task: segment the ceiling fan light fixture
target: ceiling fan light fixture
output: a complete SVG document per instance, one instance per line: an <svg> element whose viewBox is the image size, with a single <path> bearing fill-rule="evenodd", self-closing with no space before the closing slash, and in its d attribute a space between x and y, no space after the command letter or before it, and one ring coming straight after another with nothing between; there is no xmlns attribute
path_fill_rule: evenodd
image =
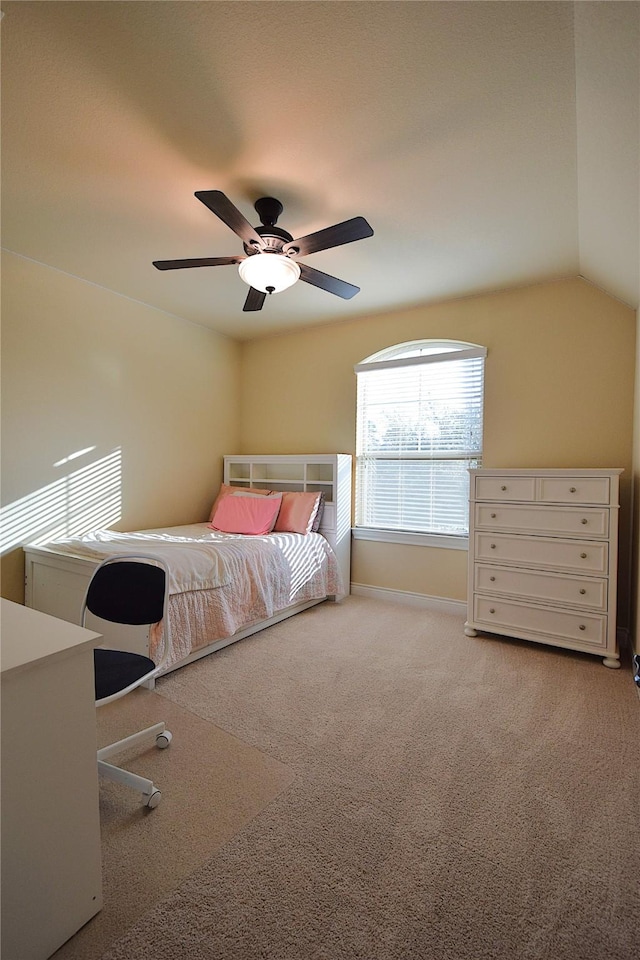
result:
<svg viewBox="0 0 640 960"><path fill-rule="evenodd" d="M239 265L240 278L250 286L242 311L251 312L261 310L266 299L266 294L283 291L299 280L346 300L356 295L360 288L303 263L297 264L297 258L373 236L374 231L364 217L355 217L295 239L286 231L275 225L282 211L282 203L275 198L265 197L256 201L254 205L263 226L254 228L235 205L220 190L196 191L195 196L242 240L245 256L210 257L153 261L153 265L160 271L189 268L230 265Z"/></svg>
<svg viewBox="0 0 640 960"><path fill-rule="evenodd" d="M283 291L294 284L300 278L300 268L298 264L285 255L273 253L258 253L247 257L239 265L239 273L243 281L251 287L264 293L275 293Z"/></svg>

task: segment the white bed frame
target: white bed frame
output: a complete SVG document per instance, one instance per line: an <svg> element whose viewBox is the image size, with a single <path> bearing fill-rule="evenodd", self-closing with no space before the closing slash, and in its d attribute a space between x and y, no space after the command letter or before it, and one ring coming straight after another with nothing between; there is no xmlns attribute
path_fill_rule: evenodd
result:
<svg viewBox="0 0 640 960"><path fill-rule="evenodd" d="M319 531L328 540L337 556L346 593L350 592L351 486L352 456L345 454L330 455L228 456L224 458L224 483L246 489L253 487L281 491L324 491L325 506ZM80 610L88 582L98 562L82 557L59 553L45 545L25 544L25 605L72 623L79 623ZM246 625L231 636L213 641L166 670L174 670L322 602L326 597L289 606L268 619ZM126 635L118 635L118 646L124 649L148 650L148 636L140 637L140 628L126 628Z"/></svg>

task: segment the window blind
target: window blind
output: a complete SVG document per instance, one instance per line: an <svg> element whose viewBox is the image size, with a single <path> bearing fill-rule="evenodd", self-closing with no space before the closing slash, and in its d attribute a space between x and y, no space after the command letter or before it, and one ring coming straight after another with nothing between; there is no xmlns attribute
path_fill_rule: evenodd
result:
<svg viewBox="0 0 640 960"><path fill-rule="evenodd" d="M357 365L356 525L382 529L459 536L468 536L468 468L481 465L482 451L484 359L486 352L482 347L421 356L384 358Z"/></svg>

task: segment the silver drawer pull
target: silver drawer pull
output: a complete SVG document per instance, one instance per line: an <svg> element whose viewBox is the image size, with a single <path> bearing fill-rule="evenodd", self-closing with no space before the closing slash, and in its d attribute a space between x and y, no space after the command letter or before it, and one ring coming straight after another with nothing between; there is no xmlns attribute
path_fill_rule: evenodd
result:
<svg viewBox="0 0 640 960"><path fill-rule="evenodd" d="M506 485L502 485L501 488L502 491L506 491L507 490L507 486Z"/></svg>
<svg viewBox="0 0 640 960"><path fill-rule="evenodd" d="M582 588L581 588L579 592L581 595L585 595L586 593L586 589Z"/></svg>
<svg viewBox="0 0 640 960"><path fill-rule="evenodd" d="M576 492L576 488L574 487L570 487L570 491L571 493L575 493Z"/></svg>
<svg viewBox="0 0 640 960"><path fill-rule="evenodd" d="M495 576L491 576L490 579L491 582L495 582L496 578Z"/></svg>
<svg viewBox="0 0 640 960"><path fill-rule="evenodd" d="M585 525L588 523L588 519L586 518L582 518L581 521L582 524Z"/></svg>
<svg viewBox="0 0 640 960"><path fill-rule="evenodd" d="M586 630L586 626L584 624L580 624L579 627L580 630L582 631Z"/></svg>
<svg viewBox="0 0 640 960"><path fill-rule="evenodd" d="M583 559L587 558L587 554L583 552L580 555L581 558Z"/></svg>

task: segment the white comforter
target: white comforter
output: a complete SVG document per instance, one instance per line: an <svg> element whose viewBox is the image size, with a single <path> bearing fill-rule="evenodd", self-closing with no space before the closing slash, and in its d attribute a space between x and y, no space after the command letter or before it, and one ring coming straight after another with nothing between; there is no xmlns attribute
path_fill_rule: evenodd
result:
<svg viewBox="0 0 640 960"><path fill-rule="evenodd" d="M62 552L100 561L115 555L149 555L164 561L170 570L170 593L174 594L192 590L216 588L227 584L231 578L231 573L216 547L217 535L203 523L183 526L122 533L110 530L94 530L78 538L68 538L48 543L47 547Z"/></svg>
<svg viewBox="0 0 640 960"><path fill-rule="evenodd" d="M204 523L123 533L110 530L96 530L76 538L67 538L49 542L46 546L54 551L101 561L111 556L143 554L161 559L167 564L170 574L170 594L224 587L237 576L241 565L260 558L263 563L265 554L282 583L289 583L295 586L296 580L303 575L300 571L309 564L314 568L323 563L332 552L328 542L320 534L273 534L251 537L214 531Z"/></svg>
<svg viewBox="0 0 640 960"><path fill-rule="evenodd" d="M98 561L117 554L133 555L142 553L165 561L170 571L169 623L171 640L167 668L179 663L199 649L233 634L250 624L266 620L291 605L343 593L343 585L336 557L328 541L320 534L273 533L265 536L244 536L213 531L204 523L126 533L106 530L94 531L78 538L57 540L42 545L53 551ZM151 633L151 657L156 656L163 634L161 627Z"/></svg>

